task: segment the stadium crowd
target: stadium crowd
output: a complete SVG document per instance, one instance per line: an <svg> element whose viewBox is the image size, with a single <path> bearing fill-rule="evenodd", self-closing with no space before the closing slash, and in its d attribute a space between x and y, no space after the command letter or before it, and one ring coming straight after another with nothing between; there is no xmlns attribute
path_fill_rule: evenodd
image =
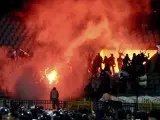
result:
<svg viewBox="0 0 160 120"><path fill-rule="evenodd" d="M93 100L99 100L104 93L111 93L115 95L119 94L130 93L128 92L136 93L137 90L135 89L140 88L140 86L137 81L139 77L143 76L149 73L151 69L151 61L147 58L149 58L149 53L146 57L145 53L141 52L141 53L136 55L134 52L132 59L131 57L130 59L128 54L127 53L124 57L123 53L119 53L119 57L117 59L117 63L119 71L118 73L115 73L115 58L113 54L112 53L110 57L105 56L104 59L100 56L100 54L99 52L93 61L91 72L91 76L89 81L90 81L88 85L87 85L85 89L86 93L86 97ZM159 59L160 59L159 55L158 55L155 65L154 71L159 72L160 64ZM106 67L102 68L102 64L106 65L104 66ZM123 55L123 59L122 57Z"/></svg>
<svg viewBox="0 0 160 120"><path fill-rule="evenodd" d="M160 111L158 110L153 110L149 113L143 112L138 112L132 113L130 110L126 111L122 109L117 110L117 112L106 112L102 109L99 110L94 112L95 111L90 111L86 109L82 109L77 111L73 110L68 111L63 109L55 110L57 111L50 110L46 110L42 107L31 106L30 108L26 108L23 106L14 104L14 105L12 104L11 108L4 107L0 108L0 120L131 120L135 119L146 120L159 120L160 118L159 113L160 115Z"/></svg>
<svg viewBox="0 0 160 120"><path fill-rule="evenodd" d="M91 71L92 75L91 75L89 84L86 86L85 91L85 97L93 101L99 101L101 97L102 99L104 95L104 94L108 93L111 95L115 95L123 93L126 93L130 91L137 91L133 88L137 88L136 89L141 86L136 82L138 78L139 77L149 73L151 65L151 61L147 58L149 58L149 53L146 57L144 53L142 53L137 55L133 53L133 58L131 59L127 53L122 59L123 54L119 52L119 58L118 56L117 60L119 71L118 73L115 73L115 59L113 54L112 53L110 57L105 56L104 61L100 54L98 53L93 62ZM122 120L126 119L129 120L133 119L148 120L149 118L155 120L160 120L159 116L160 112L159 110L152 110L148 113L143 111L139 112L134 112L130 110L125 110L121 107L113 109L109 107L108 103L110 104L109 100L113 101L109 98L107 104L103 101L101 101L102 105L102 107L98 108L93 111L85 109L71 110L59 109L54 111L52 110L46 110L42 107L30 106L32 107L26 108L20 104L12 103L10 107L4 107L0 108L0 120L31 120L35 119L40 120ZM159 68L160 65L159 60L160 62L160 57L158 56L156 61L155 64L155 71L160 72ZM102 64L106 64L104 68L102 68ZM51 102L53 103L54 102L58 103L55 100ZM57 96L59 96L58 93Z"/></svg>

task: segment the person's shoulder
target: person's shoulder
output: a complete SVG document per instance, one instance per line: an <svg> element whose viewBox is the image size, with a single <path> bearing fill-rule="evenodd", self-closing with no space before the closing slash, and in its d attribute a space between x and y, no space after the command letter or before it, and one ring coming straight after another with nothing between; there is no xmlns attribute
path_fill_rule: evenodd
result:
<svg viewBox="0 0 160 120"><path fill-rule="evenodd" d="M54 89L50 90L53 91L54 91Z"/></svg>

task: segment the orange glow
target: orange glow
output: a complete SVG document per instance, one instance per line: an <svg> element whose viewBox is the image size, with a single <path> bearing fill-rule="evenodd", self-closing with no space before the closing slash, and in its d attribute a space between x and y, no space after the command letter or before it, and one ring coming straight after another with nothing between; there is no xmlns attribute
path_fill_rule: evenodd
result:
<svg viewBox="0 0 160 120"><path fill-rule="evenodd" d="M105 68L105 64L102 63L101 66L103 70Z"/></svg>
<svg viewBox="0 0 160 120"><path fill-rule="evenodd" d="M86 67L88 62L88 58L91 59L92 57L103 49L116 48L135 49L139 49L154 48L155 40L154 36L151 31L148 34L148 28L141 29L142 23L144 24L148 22L148 15L143 8L147 9L150 6L145 3L149 0L133 0L131 3L131 0L87 0L31 0L24 6L25 11L17 10L22 13L19 18L22 20L14 25L18 29L20 23L21 27L15 32L17 37L21 35L19 34L24 34L26 39L20 48L27 50L31 50L34 54L32 58L28 62L28 58L26 64L21 67L15 67L14 72L12 66L21 64L18 59L9 69L10 65L6 64L6 67L2 73L4 73L5 81L15 81L12 88L16 93L20 96L24 94L22 87L21 86L19 92L15 91L18 87L17 80L25 80L22 82L29 82L25 79L32 79L29 75L24 74L22 78L19 79L20 74L19 70L25 70L24 67L33 66L38 72L42 70L40 78L41 76L43 80L40 85L45 85L46 91L50 91L53 85L59 90L61 100L64 100L72 98L80 98L83 94L85 85L89 83L86 79ZM41 99L48 99L49 93L44 91L44 88L42 93L41 90L37 89L38 92L30 94L30 91L36 90L34 86L30 90L28 85L29 93L27 90L26 93L31 97L26 99L36 99L31 96L37 95L40 91L39 97L46 96ZM73 69L73 73L69 72L67 64L70 62ZM59 78L55 80L55 72L52 73L53 69L58 73ZM21 33L22 26L21 23L25 25L26 30ZM1 23L6 20L6 24L10 24L8 23L12 20L4 19ZM1 55L1 59L3 54L6 62L6 55L2 51ZM46 75L44 72L47 67L49 67ZM40 80L39 75L33 79ZM50 68L50 67L56 66L56 69ZM14 88L16 82L17 88ZM145 38L147 42L143 42ZM59 81L57 85L55 85L57 81ZM10 74L12 70L14 73ZM104 66L102 63L102 69ZM118 51L113 51L116 53ZM143 21L140 19L143 18ZM12 76L14 77L7 77Z"/></svg>
<svg viewBox="0 0 160 120"><path fill-rule="evenodd" d="M101 50L100 55L103 59L104 61L104 57L107 55L104 53L104 50ZM105 66L105 64L103 63L101 63L102 70L104 70Z"/></svg>
<svg viewBox="0 0 160 120"><path fill-rule="evenodd" d="M57 85L58 81L58 74L56 70L52 70L52 71L48 73L46 72L50 69L48 67L45 71L45 75L49 82L49 84L56 83Z"/></svg>
<svg viewBox="0 0 160 120"><path fill-rule="evenodd" d="M116 66L115 67L115 72L119 72L117 63L117 59L119 55L117 50L101 50L100 55L102 56L103 60L105 56L110 57L110 54L114 53L112 54L114 54ZM140 50L125 50L123 51L124 55L127 54L129 55L130 59L132 59L133 53L139 54L140 52ZM150 55L149 60L155 53L156 55L157 51L158 50L147 50L146 53L146 57L149 52ZM102 65L103 67L102 66L103 70L105 66L103 63Z"/></svg>

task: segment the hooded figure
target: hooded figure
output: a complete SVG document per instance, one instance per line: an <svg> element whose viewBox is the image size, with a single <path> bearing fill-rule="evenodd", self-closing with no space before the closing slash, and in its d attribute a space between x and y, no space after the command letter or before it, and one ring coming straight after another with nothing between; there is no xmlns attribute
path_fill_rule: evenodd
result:
<svg viewBox="0 0 160 120"><path fill-rule="evenodd" d="M50 97L51 102L52 100L52 107L53 109L57 109L58 107L59 97L59 93L55 87L51 90Z"/></svg>

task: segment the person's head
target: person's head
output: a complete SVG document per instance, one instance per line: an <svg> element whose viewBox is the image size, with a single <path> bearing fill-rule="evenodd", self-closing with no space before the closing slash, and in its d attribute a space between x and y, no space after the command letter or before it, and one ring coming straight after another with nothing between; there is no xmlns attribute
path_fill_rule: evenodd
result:
<svg viewBox="0 0 160 120"><path fill-rule="evenodd" d="M112 57L115 55L111 54L111 58Z"/></svg>
<svg viewBox="0 0 160 120"><path fill-rule="evenodd" d="M139 55L144 56L145 54L143 52Z"/></svg>
<svg viewBox="0 0 160 120"><path fill-rule="evenodd" d="M126 57L129 57L128 53L127 55L126 53Z"/></svg>
<svg viewBox="0 0 160 120"><path fill-rule="evenodd" d="M56 90L56 87L53 87L53 90Z"/></svg>
<svg viewBox="0 0 160 120"><path fill-rule="evenodd" d="M133 53L133 57L136 57L136 53Z"/></svg>

